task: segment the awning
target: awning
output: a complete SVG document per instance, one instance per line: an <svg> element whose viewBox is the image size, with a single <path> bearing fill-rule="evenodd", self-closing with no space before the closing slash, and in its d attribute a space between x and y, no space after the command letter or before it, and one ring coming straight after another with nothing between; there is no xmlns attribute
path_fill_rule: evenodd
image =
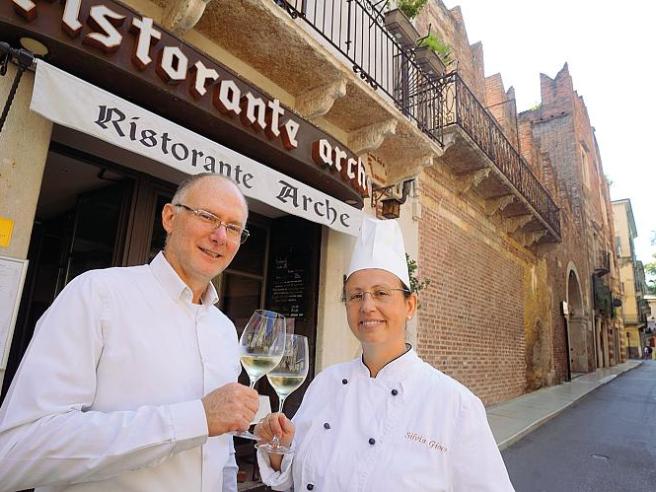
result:
<svg viewBox="0 0 656 492"><path fill-rule="evenodd" d="M245 196L258 200L285 212L318 223L347 234L358 235L363 212L320 191L174 123L42 61L38 59L31 110L58 124L93 136L116 146L143 156L191 175L208 171L227 176L235 181Z"/></svg>

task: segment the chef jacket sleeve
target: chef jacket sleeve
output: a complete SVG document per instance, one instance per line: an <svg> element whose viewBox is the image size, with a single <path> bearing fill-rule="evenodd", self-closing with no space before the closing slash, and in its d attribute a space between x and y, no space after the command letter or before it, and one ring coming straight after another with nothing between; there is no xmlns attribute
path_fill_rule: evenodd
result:
<svg viewBox="0 0 656 492"><path fill-rule="evenodd" d="M96 367L103 349L103 326L107 319L111 302L108 288L90 272L77 277L66 287L38 322L35 333L0 412L0 491L19 490L41 485L55 485L102 480L133 470L158 464L176 453L204 444L208 431L202 402L198 400L158 406L143 406L132 410L104 412L90 410L96 390Z"/></svg>
<svg viewBox="0 0 656 492"><path fill-rule="evenodd" d="M484 407L480 400L472 394L464 399L457 422L455 434L455 442L452 457L453 483L455 492L483 491L492 492L514 492L513 488L503 461L489 426Z"/></svg>

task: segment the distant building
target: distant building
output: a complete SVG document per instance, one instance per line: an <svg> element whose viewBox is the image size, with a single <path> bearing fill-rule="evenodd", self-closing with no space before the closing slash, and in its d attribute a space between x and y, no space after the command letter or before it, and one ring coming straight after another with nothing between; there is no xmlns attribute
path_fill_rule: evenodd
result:
<svg viewBox="0 0 656 492"><path fill-rule="evenodd" d="M634 239L638 236L630 199L612 201L615 224L615 250L619 261L622 298L622 305L620 310L626 333L629 358L641 358L642 350L646 342L645 335L645 330L647 326L647 313L648 305L644 297L646 290L646 285L643 264L637 260L635 252Z"/></svg>

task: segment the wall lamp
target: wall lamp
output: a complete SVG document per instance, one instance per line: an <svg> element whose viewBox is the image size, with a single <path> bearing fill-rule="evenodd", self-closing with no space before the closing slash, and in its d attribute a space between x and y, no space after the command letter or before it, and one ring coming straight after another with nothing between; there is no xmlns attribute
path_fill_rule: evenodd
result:
<svg viewBox="0 0 656 492"><path fill-rule="evenodd" d="M398 183L383 187L378 187L372 186L371 207L377 210L378 203L381 202L382 205L380 214L387 219L395 219L400 217L400 210L401 206L406 200L412 191L414 197L414 192L416 184L416 178L410 178Z"/></svg>

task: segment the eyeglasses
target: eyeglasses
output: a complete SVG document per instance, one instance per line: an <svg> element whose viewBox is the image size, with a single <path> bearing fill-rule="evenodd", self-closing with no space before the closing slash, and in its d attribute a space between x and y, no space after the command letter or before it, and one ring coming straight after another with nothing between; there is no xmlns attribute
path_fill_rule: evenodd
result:
<svg viewBox="0 0 656 492"><path fill-rule="evenodd" d="M198 218L202 223L215 230L223 226L225 227L227 237L230 241L242 244L246 242L250 235L250 232L245 228L240 227L234 224L224 222L215 215L210 212L200 209L194 209L186 205L179 203L173 204L173 206L182 208L190 212Z"/></svg>
<svg viewBox="0 0 656 492"><path fill-rule="evenodd" d="M410 294L410 291L406 289L396 288L379 288L381 287L373 289L372 291L354 291L345 293L344 301L350 305L357 305L363 302L366 294L369 294L374 302L380 304L384 304L390 302L393 291L398 291Z"/></svg>

